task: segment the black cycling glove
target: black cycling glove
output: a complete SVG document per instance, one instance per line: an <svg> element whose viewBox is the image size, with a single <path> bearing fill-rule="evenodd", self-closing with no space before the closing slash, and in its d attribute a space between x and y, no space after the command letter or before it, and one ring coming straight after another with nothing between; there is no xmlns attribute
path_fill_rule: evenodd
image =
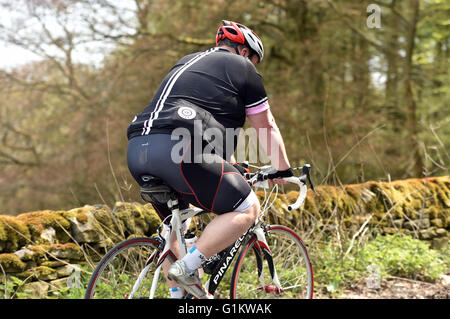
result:
<svg viewBox="0 0 450 319"><path fill-rule="evenodd" d="M268 179L270 179L281 178L294 176L294 174L292 168L291 168L284 170L275 172L275 173L268 174Z"/></svg>

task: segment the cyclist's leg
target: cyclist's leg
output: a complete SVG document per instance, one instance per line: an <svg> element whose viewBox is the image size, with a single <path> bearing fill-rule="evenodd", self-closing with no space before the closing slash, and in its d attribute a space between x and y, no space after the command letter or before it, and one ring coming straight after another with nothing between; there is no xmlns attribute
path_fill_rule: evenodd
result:
<svg viewBox="0 0 450 319"><path fill-rule="evenodd" d="M235 241L253 224L259 213L259 202L257 197L241 174L229 163L225 161L217 155L213 154L194 155L194 162L185 163L183 161L180 166L184 179L193 193L195 198L191 196L185 196L185 198L195 205L200 205L211 210L218 215L210 222L197 242L196 248L207 258L222 250L230 245Z"/></svg>
<svg viewBox="0 0 450 319"><path fill-rule="evenodd" d="M202 235L197 242L197 247L204 255L207 258L221 251L235 242L254 222L258 215L259 209L259 203L255 203L247 210L243 212L232 212L216 216L207 226Z"/></svg>

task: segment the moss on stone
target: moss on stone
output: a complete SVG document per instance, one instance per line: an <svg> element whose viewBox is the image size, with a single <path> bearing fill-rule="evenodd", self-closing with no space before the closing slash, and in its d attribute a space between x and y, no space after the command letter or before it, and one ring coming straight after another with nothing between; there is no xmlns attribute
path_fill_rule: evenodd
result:
<svg viewBox="0 0 450 319"><path fill-rule="evenodd" d="M280 195L281 202L277 201L271 211L273 218L269 219L279 221L286 217L292 224L306 224L305 219L309 220L311 216L314 220L327 219L334 214L337 219L344 221L344 225L349 225L350 220L355 221L359 219L353 217L359 215L365 216L369 214L374 214L372 223L378 227L387 227L387 223L392 224L391 220L396 220L396 225L402 225L402 220L427 218L436 219L435 223L440 226L448 227L448 215L450 210L446 206L446 199L450 197L449 189L450 177L439 177L425 179L412 179L389 182L378 182L370 181L362 184L346 185L342 187L336 187L325 185L316 187L317 195L309 190L302 210L305 214L301 215L302 220L291 212L289 216L285 216L287 205L297 200L298 192L290 192L285 195ZM259 193L259 198L263 195ZM442 220L442 224L438 220Z"/></svg>
<svg viewBox="0 0 450 319"><path fill-rule="evenodd" d="M53 280L57 279L57 272L55 269L45 266L37 266L17 274L16 276L20 278L29 278L46 281Z"/></svg>
<svg viewBox="0 0 450 319"><path fill-rule="evenodd" d="M70 230L70 222L60 213L53 211L47 210L42 211L38 211L21 214L17 216L17 220L23 222L28 228L33 239L31 240L41 242L40 236L45 228L51 227L55 230L57 238L63 239L67 239L66 231Z"/></svg>
<svg viewBox="0 0 450 319"><path fill-rule="evenodd" d="M79 260L83 258L83 253L81 249L77 244L73 243L67 243L63 244L54 244L49 246L47 252L48 250L48 253L52 259L60 259Z"/></svg>
<svg viewBox="0 0 450 319"><path fill-rule="evenodd" d="M124 229L128 234L146 235L150 235L155 232L157 227L161 222L158 215L150 204L144 206L140 204L136 203L116 202L116 203L111 213L115 216L123 223Z"/></svg>
<svg viewBox="0 0 450 319"><path fill-rule="evenodd" d="M23 271L26 267L26 264L20 260L21 259L14 254L10 253L3 253L5 254L0 254L0 264L5 271L5 272L10 273L14 273Z"/></svg>
<svg viewBox="0 0 450 319"><path fill-rule="evenodd" d="M0 215L0 240L6 242L11 243L5 247L8 252L12 252L16 250L27 243L30 242L31 238L30 232L25 223L15 217L11 216L4 215Z"/></svg>
<svg viewBox="0 0 450 319"><path fill-rule="evenodd" d="M8 240L8 234L6 229L5 229L6 227L3 222L2 223L0 218L0 241L4 241Z"/></svg>
<svg viewBox="0 0 450 319"><path fill-rule="evenodd" d="M151 204L148 204L144 205L144 215L146 223L150 226L148 232L149 234L153 234L161 223L161 220Z"/></svg>
<svg viewBox="0 0 450 319"><path fill-rule="evenodd" d="M82 212L76 216L77 221L84 224L85 223L88 221L88 216L86 211L84 211Z"/></svg>

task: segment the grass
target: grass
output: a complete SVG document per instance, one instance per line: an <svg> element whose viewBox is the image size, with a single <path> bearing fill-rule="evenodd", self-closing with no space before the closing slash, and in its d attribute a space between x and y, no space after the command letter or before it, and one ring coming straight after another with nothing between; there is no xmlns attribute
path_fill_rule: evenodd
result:
<svg viewBox="0 0 450 319"><path fill-rule="evenodd" d="M397 234L399 235L380 235L370 238L356 246L347 254L347 248L351 245L350 240L339 243L334 237L321 241L308 248L314 269L315 294L338 298L345 288L356 282L366 279L375 273L381 281L387 280L392 276L407 278L431 282L435 282L441 274L450 274L450 247L439 250L431 249L427 242L413 238L407 235ZM88 266L81 271L80 287L76 288L63 287L53 291L48 298L63 299L76 299L83 298L92 268ZM5 298L31 298L28 291L22 289L24 282L14 277L9 277L9 279L0 283L1 296ZM112 294L119 293L117 297L124 298L123 292L112 287L104 286L107 293L109 288ZM229 285L226 278L220 285ZM228 293L224 291L223 297L228 298ZM231 275L232 267L228 271ZM166 290L159 292L165 294Z"/></svg>
<svg viewBox="0 0 450 319"><path fill-rule="evenodd" d="M384 281L394 276L430 282L436 282L440 275L450 273L450 251L449 247L439 250L433 250L427 242L413 238L409 235L398 234L394 235L379 235L370 239L351 250L349 254L344 253L350 243L346 242L342 245L332 239L318 244L310 250L311 257L315 274L316 291L336 298L347 287L354 283L374 276L379 277L379 281Z"/></svg>

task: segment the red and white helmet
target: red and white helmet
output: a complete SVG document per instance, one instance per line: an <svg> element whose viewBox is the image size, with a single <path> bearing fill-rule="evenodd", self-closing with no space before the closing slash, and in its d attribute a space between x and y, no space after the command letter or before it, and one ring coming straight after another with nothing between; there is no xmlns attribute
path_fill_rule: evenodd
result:
<svg viewBox="0 0 450 319"><path fill-rule="evenodd" d="M238 43L247 45L257 53L259 57L260 62L262 61L264 54L264 50L263 45L261 40L255 32L249 28L241 24L231 21L226 20L222 20L222 25L218 29L216 37L216 46L220 39L221 40L227 38L233 41Z"/></svg>

